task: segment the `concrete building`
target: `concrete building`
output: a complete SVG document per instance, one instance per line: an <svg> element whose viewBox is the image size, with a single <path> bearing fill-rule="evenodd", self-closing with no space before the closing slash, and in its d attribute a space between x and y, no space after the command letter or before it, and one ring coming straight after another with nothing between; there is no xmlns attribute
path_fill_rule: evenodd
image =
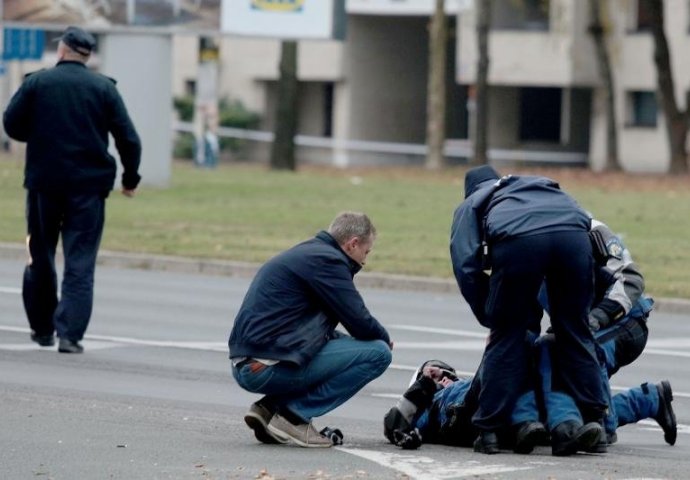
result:
<svg viewBox="0 0 690 480"><path fill-rule="evenodd" d="M302 148L298 151L300 161L331 163L342 166L375 163L422 163L421 149L425 141L428 24L433 2L429 0L349 0L347 7L347 35L345 41L302 41L299 45L300 114L299 133L332 139L336 149ZM583 0L494 0L490 36L490 156L498 161L502 159L590 164L595 169L603 169L606 147L602 84L595 58L594 44L588 32L590 3ZM666 172L669 160L664 117L656 102L656 69L653 62L653 40L648 32L646 12L639 0L608 0L609 50L615 80L620 162L625 170L637 172ZM221 40L219 95L241 101L247 108L261 113L263 130L272 130L279 51L279 41L226 37ZM477 49L473 1L445 0L453 33L448 58L450 81L447 96L449 145L467 146L471 131L472 89L476 72ZM690 58L683 54L689 48L690 0L666 0L666 26L679 102L683 108L690 83ZM196 37L176 38L173 91L179 95L194 88ZM373 142L404 144L383 154ZM347 148L347 141L360 141L362 147Z"/></svg>

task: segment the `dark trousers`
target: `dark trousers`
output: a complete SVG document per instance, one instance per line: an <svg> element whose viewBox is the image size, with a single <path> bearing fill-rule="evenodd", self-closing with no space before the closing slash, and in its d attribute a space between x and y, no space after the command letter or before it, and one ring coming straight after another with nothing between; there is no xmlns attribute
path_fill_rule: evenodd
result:
<svg viewBox="0 0 690 480"><path fill-rule="evenodd" d="M538 291L545 281L551 312L551 321L556 339L556 354L554 360L567 390L584 410L602 416L607 404L600 380L600 372L591 331L586 318L593 298L593 260L591 244L586 231L569 231L536 235L506 240L492 245L492 271L486 309L490 333L481 366L481 386L478 409L473 417L473 424L481 429L494 431L510 423L510 416L519 395L529 389L529 351L525 346L526 330L539 325L543 312L538 300Z"/></svg>
<svg viewBox="0 0 690 480"><path fill-rule="evenodd" d="M31 329L38 335L51 335L55 330L59 337L75 341L82 340L92 313L95 264L104 224L105 194L28 191L26 206L27 229L28 233L27 242L30 257L24 273L23 286L23 302ZM56 246L61 235L64 257L64 269L60 299L58 300L55 262Z"/></svg>

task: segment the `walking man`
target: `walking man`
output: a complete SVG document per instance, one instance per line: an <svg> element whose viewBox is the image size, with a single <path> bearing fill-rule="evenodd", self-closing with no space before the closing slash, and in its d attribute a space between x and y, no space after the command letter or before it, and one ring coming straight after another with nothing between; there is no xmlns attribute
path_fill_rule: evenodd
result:
<svg viewBox="0 0 690 480"><path fill-rule="evenodd" d="M12 139L27 143L25 173L28 262L24 272L23 289L24 306L32 332L31 339L42 346L54 346L54 331L59 338L58 351L64 353L83 353L81 342L92 314L95 263L103 229L105 213L105 200L114 185L116 173L116 161L108 152L108 135L112 134L123 167L122 194L132 197L141 178L138 172L142 144L112 79L92 72L85 65L97 43L92 35L78 27L67 27L57 47L58 62L56 66L29 75L9 103L3 118L5 130ZM65 262L60 299L58 299L55 260L56 246L61 235Z"/></svg>

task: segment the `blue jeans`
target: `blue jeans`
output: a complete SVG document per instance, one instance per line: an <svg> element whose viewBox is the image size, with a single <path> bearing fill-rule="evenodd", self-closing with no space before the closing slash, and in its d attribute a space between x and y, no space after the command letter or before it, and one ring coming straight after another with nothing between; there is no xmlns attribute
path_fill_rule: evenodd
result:
<svg viewBox="0 0 690 480"><path fill-rule="evenodd" d="M308 364L301 366L286 362L280 362L257 371L246 364L238 368L233 366L232 370L233 376L240 386L249 392L265 394L264 403L278 410L285 408L306 422L312 418L324 415L344 403L368 383L382 374L391 362L392 354L388 345L380 340L367 341L357 340L347 335L327 342Z"/></svg>

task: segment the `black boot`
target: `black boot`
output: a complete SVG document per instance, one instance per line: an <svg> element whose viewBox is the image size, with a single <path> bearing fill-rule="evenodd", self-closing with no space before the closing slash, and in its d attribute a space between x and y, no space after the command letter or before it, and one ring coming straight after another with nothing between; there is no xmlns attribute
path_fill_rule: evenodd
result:
<svg viewBox="0 0 690 480"><path fill-rule="evenodd" d="M473 447L474 451L477 452L487 454L496 454L500 452L498 442L497 436L495 432L487 431L480 431L479 435L474 442Z"/></svg>
<svg viewBox="0 0 690 480"><path fill-rule="evenodd" d="M659 405L657 414L654 418L662 429L664 433L664 440L670 445L675 445L677 434L677 424L676 417L671 404L673 398L672 389L669 381L665 380L656 385L659 397Z"/></svg>
<svg viewBox="0 0 690 480"><path fill-rule="evenodd" d="M541 422L535 421L537 422L524 422L516 425L515 442L513 449L514 453L527 454L531 453L536 445L544 443L544 439L548 436L546 429Z"/></svg>
<svg viewBox="0 0 690 480"><path fill-rule="evenodd" d="M602 427L601 433L597 441L590 447L586 448L582 448L583 451L589 453L596 453L600 454L607 453L608 440L608 436Z"/></svg>
<svg viewBox="0 0 690 480"><path fill-rule="evenodd" d="M572 419L561 423L551 432L552 448L552 455L557 456L567 456L575 454L578 451L585 451L592 448L598 442L602 435L603 429L600 424L596 422L592 422L582 425Z"/></svg>

